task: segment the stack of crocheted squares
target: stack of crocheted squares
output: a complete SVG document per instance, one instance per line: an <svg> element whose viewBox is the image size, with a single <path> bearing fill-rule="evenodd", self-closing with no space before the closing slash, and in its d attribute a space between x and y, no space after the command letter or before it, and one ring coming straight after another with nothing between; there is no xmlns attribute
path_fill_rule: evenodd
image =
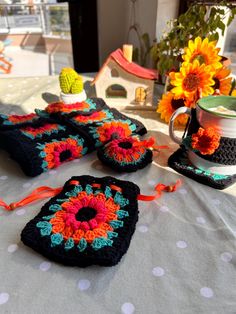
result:
<svg viewBox="0 0 236 314"><path fill-rule="evenodd" d="M59 166L63 163L81 157L87 153L92 151L116 137L126 137L135 134L142 135L146 133L145 127L138 121L127 117L114 109L110 109L101 98L92 98L84 101L72 104L65 104L61 102L50 104L43 110L36 110L36 113L21 116L11 115L0 115L0 139L1 147L8 151L11 157L18 162L26 175L31 176L36 176L44 172Z"/></svg>

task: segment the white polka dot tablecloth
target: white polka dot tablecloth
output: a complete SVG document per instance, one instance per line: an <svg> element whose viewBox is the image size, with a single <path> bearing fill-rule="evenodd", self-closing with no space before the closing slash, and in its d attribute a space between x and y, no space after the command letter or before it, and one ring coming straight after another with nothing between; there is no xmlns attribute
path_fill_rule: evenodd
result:
<svg viewBox="0 0 236 314"><path fill-rule="evenodd" d="M180 178L183 184L176 193L164 193L162 197L150 202L139 202L139 219L129 249L117 266L111 268L94 266L86 268L67 267L60 265L24 246L20 239L20 234L26 223L36 215L47 200L42 200L29 206L21 207L10 213L3 211L0 207L0 253L0 313L49 314L79 313L84 314L163 314L236 313L236 185L224 191L218 191L197 183L176 173L167 167L167 158L176 146L171 144L167 133L167 126L158 120L158 116L155 112L141 111L124 111L127 115L142 121L159 145L170 145L171 149L164 150L155 155L153 163L144 169L132 174L117 174L105 167L97 160L96 153L89 154L81 159L66 164L55 170L54 169L35 178L27 178L5 152L0 151L0 198L9 203L20 200L34 189L43 185L59 187L72 176L85 174L99 176L113 175L122 180L129 180L139 185L142 194L153 195L156 183L172 183ZM57 99L59 93L57 77L41 77L39 78L24 78L0 79L0 112L15 113L31 112L36 107L42 108L46 106L45 98L41 97L43 92L48 93L51 99Z"/></svg>

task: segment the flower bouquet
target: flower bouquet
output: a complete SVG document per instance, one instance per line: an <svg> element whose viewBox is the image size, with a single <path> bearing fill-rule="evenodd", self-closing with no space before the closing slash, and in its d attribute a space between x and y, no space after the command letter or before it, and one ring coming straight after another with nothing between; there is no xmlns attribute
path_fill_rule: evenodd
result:
<svg viewBox="0 0 236 314"><path fill-rule="evenodd" d="M222 57L218 55L220 49L216 47L217 41L211 41L207 38L203 39L198 37L193 40L189 40L188 47L184 47L184 52L182 56L182 63L178 72L171 72L168 74L169 84L167 91L162 97L158 104L157 111L165 122L169 123L170 118L174 111L180 107L185 106L190 108L194 108L199 98L210 95L230 95L232 91L232 77L230 77L231 71L221 63ZM185 125L187 121L188 117L186 114L180 114L176 120L176 124Z"/></svg>

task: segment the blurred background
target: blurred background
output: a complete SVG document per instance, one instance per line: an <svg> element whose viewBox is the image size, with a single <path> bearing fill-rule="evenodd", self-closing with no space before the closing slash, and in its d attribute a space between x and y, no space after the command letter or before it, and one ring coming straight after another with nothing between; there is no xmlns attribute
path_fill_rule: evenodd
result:
<svg viewBox="0 0 236 314"><path fill-rule="evenodd" d="M147 33L151 43L156 39L160 39L166 28L166 24L168 20L176 18L186 10L185 5L188 1L170 0L86 0L65 1L49 0L0 0L0 39L3 43L0 47L0 53L4 54L4 60L13 65L8 73L1 72L0 77L9 76L41 76L58 74L61 68L66 66L73 67L81 73L96 72L110 53L125 43L131 43L136 47L140 45L138 35ZM226 28L225 35L221 36L219 42L222 54L231 59L231 70L236 75L236 18L230 25ZM146 64L153 66L150 57Z"/></svg>

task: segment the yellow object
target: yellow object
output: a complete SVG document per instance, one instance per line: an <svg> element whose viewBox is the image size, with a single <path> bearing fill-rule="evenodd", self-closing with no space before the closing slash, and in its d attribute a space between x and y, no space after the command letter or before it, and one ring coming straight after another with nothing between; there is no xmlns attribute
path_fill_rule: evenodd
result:
<svg viewBox="0 0 236 314"><path fill-rule="evenodd" d="M124 45L123 46L123 52L124 56L127 60L128 62L132 62L133 46L131 45L126 44Z"/></svg>
<svg viewBox="0 0 236 314"><path fill-rule="evenodd" d="M59 78L60 87L63 93L68 94L77 94L83 91L83 83L82 78L76 71L71 68L63 68L60 73Z"/></svg>
<svg viewBox="0 0 236 314"><path fill-rule="evenodd" d="M193 40L189 40L188 45L188 47L184 48L184 54L181 56L184 61L182 65L185 65L189 63L193 63L194 60L198 60L200 64L210 65L216 69L221 68L222 66L221 61L220 63L221 58L218 54L220 50L220 48L216 48L216 45L217 41L213 41L209 42L208 38L205 38L203 41L200 37L196 37L194 41Z"/></svg>
<svg viewBox="0 0 236 314"><path fill-rule="evenodd" d="M158 105L157 112L160 113L160 117L166 122L169 123L171 115L172 115L177 108L184 106L188 106L188 105L185 99L179 98L181 99L176 99L173 93L169 92L166 93L162 95L162 99L160 100ZM188 115L184 114L180 114L175 120L175 124L180 125L185 125L187 121L188 117Z"/></svg>
<svg viewBox="0 0 236 314"><path fill-rule="evenodd" d="M194 60L193 63L184 63L181 67L179 72L171 72L169 75L171 80L170 84L175 87L171 90L175 96L175 97L182 98L192 97L197 94L201 88L202 96L212 95L214 91L212 87L215 83L212 78L215 73L215 69L210 66L206 66L205 64L200 65L199 60Z"/></svg>
<svg viewBox="0 0 236 314"><path fill-rule="evenodd" d="M141 103L145 101L146 97L146 92L144 88L142 87L138 87L135 91L135 101Z"/></svg>
<svg viewBox="0 0 236 314"><path fill-rule="evenodd" d="M231 89L231 85L232 77L228 77L231 72L229 69L225 68L220 68L222 69L218 69L213 77L214 83L215 81L214 89L218 89L221 95L229 95Z"/></svg>
<svg viewBox="0 0 236 314"><path fill-rule="evenodd" d="M83 90L83 80L81 76L79 75L72 84L71 86L71 90L70 90L72 94L77 94L82 92Z"/></svg>

